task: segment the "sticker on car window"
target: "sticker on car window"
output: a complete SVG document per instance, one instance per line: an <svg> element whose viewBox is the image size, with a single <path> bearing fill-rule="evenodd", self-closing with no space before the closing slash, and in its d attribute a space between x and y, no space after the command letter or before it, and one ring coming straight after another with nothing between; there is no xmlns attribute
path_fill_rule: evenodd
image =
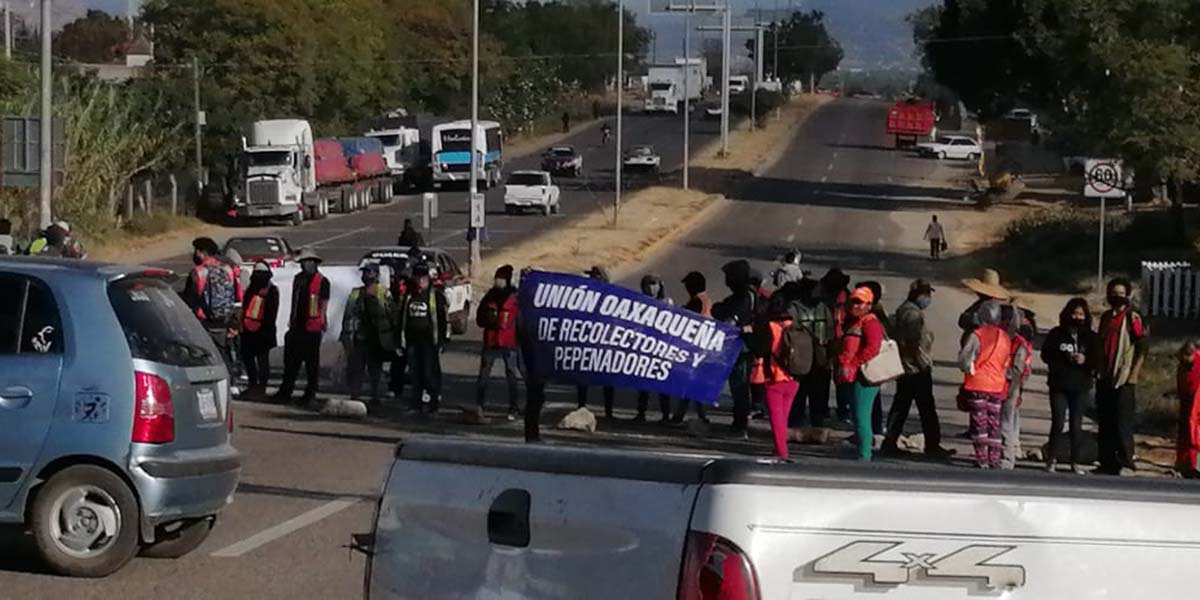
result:
<svg viewBox="0 0 1200 600"><path fill-rule="evenodd" d="M129 291L129 296L131 301L140 302L150 302L150 297L146 291L139 289L133 289Z"/></svg>
<svg viewBox="0 0 1200 600"><path fill-rule="evenodd" d="M76 396L72 418L75 422L95 424L106 423L110 420L109 401L108 395L93 393L81 393Z"/></svg>
<svg viewBox="0 0 1200 600"><path fill-rule="evenodd" d="M53 344L52 336L54 331L54 326L43 326L31 339L31 344L36 352L43 353L47 353L51 351Z"/></svg>

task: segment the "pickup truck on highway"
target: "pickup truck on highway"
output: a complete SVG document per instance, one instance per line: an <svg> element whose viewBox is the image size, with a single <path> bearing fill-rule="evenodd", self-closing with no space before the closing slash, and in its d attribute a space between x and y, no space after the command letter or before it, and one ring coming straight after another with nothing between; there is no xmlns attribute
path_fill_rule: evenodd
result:
<svg viewBox="0 0 1200 600"><path fill-rule="evenodd" d="M1196 597L1195 566L1200 559L1200 488L1181 480L1062 478L1043 473L1000 473L933 466L864 464L817 459L801 464L703 455L441 439L414 439L400 444L377 507L374 535L356 536L357 546L368 555L364 593L369 599L449 598L751 600L884 598L905 600L1032 599L1179 599Z"/></svg>

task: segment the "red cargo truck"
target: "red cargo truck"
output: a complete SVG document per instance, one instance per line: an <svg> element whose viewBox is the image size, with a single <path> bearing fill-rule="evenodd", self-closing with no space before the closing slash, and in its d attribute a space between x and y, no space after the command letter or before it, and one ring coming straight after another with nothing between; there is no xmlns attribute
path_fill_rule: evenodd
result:
<svg viewBox="0 0 1200 600"><path fill-rule="evenodd" d="M886 124L886 133L895 138L895 147L900 148L912 146L923 138L930 138L936 135L936 123L935 106L933 101L907 100L896 103L889 109Z"/></svg>

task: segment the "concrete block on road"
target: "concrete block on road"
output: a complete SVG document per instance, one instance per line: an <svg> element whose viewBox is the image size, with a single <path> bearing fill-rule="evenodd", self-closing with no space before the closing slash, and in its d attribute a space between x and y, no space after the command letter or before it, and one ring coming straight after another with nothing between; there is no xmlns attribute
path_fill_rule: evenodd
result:
<svg viewBox="0 0 1200 600"><path fill-rule="evenodd" d="M585 407L576 409L564 416L557 426L558 429L583 431L591 433L596 432L597 421L595 415Z"/></svg>
<svg viewBox="0 0 1200 600"><path fill-rule="evenodd" d="M321 415L335 418L358 419L365 419L367 415L367 406L362 402L355 400L329 399L320 410Z"/></svg>

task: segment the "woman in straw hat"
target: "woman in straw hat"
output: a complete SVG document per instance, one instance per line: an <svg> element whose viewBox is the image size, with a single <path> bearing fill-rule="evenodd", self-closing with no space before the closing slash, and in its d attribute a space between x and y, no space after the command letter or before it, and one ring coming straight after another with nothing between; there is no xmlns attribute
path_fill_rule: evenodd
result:
<svg viewBox="0 0 1200 600"><path fill-rule="evenodd" d="M981 325L978 321L979 308L982 304L990 300L998 300L1006 303L1012 296L1011 292L1002 286L999 273L993 269L984 269L980 277L961 280L962 284L977 295L977 300L962 313L958 320L958 324L964 333L963 340L965 344L966 335Z"/></svg>

